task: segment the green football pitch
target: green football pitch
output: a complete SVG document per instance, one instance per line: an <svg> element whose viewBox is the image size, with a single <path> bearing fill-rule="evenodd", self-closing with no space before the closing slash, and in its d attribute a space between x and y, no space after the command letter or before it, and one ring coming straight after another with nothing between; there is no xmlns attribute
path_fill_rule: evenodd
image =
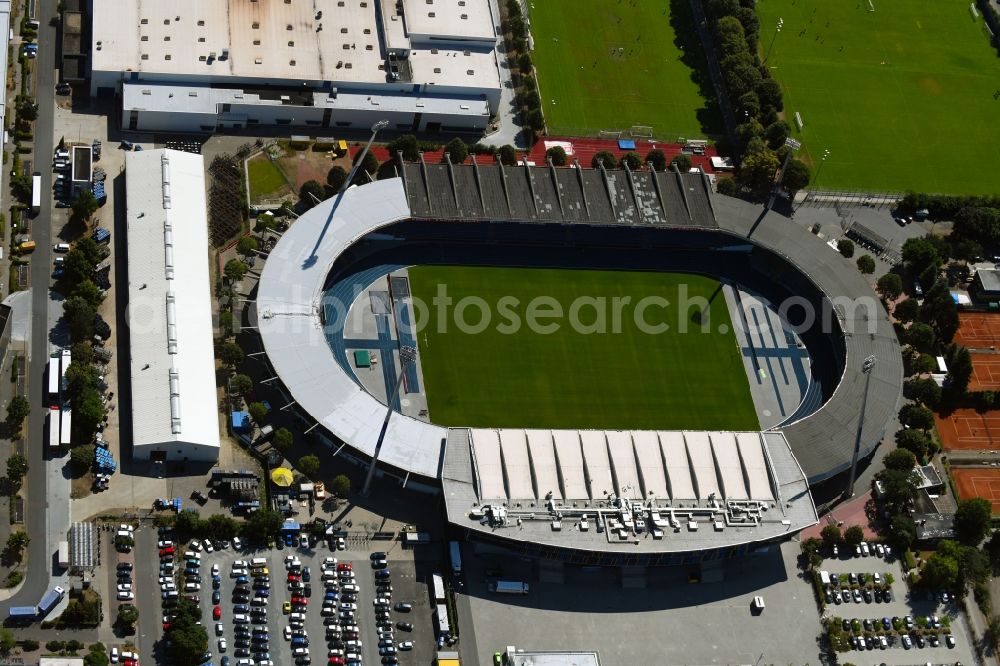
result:
<svg viewBox="0 0 1000 666"><path fill-rule="evenodd" d="M646 0L541 0L529 3L534 49L533 54L547 127L551 134L592 135L601 130L619 130L636 125L651 126L657 138L698 137L723 132L711 85L706 86L711 100L704 99L695 81L707 76L704 55L695 28L688 0L673 0L669 3Z"/></svg>
<svg viewBox="0 0 1000 666"><path fill-rule="evenodd" d="M418 344L430 418L437 424L455 426L630 429L759 429L748 381L719 283L706 277L682 274L542 269L423 266L410 268L411 290L417 306ZM698 308L682 308L684 288L689 298L702 297L711 301L707 333L691 319ZM528 324L532 300L541 297L547 301L534 303L543 313L561 310L563 317L535 317L536 325L558 325L552 332ZM441 308L432 301L440 291L444 287L452 305ZM594 332L573 323L592 328L605 321L605 333ZM606 317L598 316L598 303L605 302ZM614 298L624 299L615 317ZM637 305L645 297L650 304L644 311ZM669 326L663 333L646 327ZM488 325L481 312L490 311Z"/></svg>
<svg viewBox="0 0 1000 666"><path fill-rule="evenodd" d="M867 1L769 0L757 4L761 25L761 49L774 76L783 86L787 120L804 146L802 152L818 174L816 189L911 190L942 193L995 193L998 189L995 176L1000 165L995 119L1000 111L1000 60L987 35L983 18L973 16L969 0L872 0L873 12ZM800 112L804 125L802 132L796 130L793 113ZM784 25L774 40L778 18Z"/></svg>

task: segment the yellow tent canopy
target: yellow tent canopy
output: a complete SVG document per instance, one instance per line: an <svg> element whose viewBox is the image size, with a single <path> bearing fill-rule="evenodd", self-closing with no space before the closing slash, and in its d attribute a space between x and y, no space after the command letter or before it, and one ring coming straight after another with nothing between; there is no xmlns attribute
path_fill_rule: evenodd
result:
<svg viewBox="0 0 1000 666"><path fill-rule="evenodd" d="M271 474L271 480L277 485L283 487L290 487L293 481L293 474L291 470L282 467L274 469Z"/></svg>

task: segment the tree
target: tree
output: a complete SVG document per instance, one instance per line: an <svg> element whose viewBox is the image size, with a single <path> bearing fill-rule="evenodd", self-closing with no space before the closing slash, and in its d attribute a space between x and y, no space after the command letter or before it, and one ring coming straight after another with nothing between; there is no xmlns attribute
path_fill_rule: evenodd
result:
<svg viewBox="0 0 1000 666"><path fill-rule="evenodd" d="M900 429L895 436L895 441L898 447L902 448L911 452L917 459L921 460L925 459L930 450L932 442L927 434L918 430L910 429Z"/></svg>
<svg viewBox="0 0 1000 666"><path fill-rule="evenodd" d="M105 295L99 287L90 279L84 279L72 287L72 295L80 298L84 300L96 309L104 302Z"/></svg>
<svg viewBox="0 0 1000 666"><path fill-rule="evenodd" d="M556 145L550 148L546 152L546 157L551 159L553 165L561 167L567 165L568 159L565 149L561 146Z"/></svg>
<svg viewBox="0 0 1000 666"><path fill-rule="evenodd" d="M22 119L29 122L35 121L38 117L38 112L39 108L37 104L33 103L31 99L25 98L19 98L16 104L16 114Z"/></svg>
<svg viewBox="0 0 1000 666"><path fill-rule="evenodd" d="M504 146L501 146L497 153L497 157L502 164L506 166L514 166L517 162L517 152L515 147L509 144L505 144Z"/></svg>
<svg viewBox="0 0 1000 666"><path fill-rule="evenodd" d="M229 386L231 394L237 396L243 396L249 393L253 388L253 380L248 375L242 374L236 374L230 379Z"/></svg>
<svg viewBox="0 0 1000 666"><path fill-rule="evenodd" d="M530 74L533 68L533 64L530 55L527 53L522 53L518 58L518 66L523 74Z"/></svg>
<svg viewBox="0 0 1000 666"><path fill-rule="evenodd" d="M831 548L836 545L839 545L843 538L840 528L834 524L828 524L821 530L821 537L825 545L829 548Z"/></svg>
<svg viewBox="0 0 1000 666"><path fill-rule="evenodd" d="M591 168L598 169L602 163L606 169L612 169L616 166L617 161L614 155L611 151L604 150L596 153L592 159Z"/></svg>
<svg viewBox="0 0 1000 666"><path fill-rule="evenodd" d="M444 152L448 154L448 158L452 164L461 164L465 162L468 157L469 153L468 145L459 137L455 137L448 142L444 148Z"/></svg>
<svg viewBox="0 0 1000 666"><path fill-rule="evenodd" d="M12 454L7 461L7 478L15 484L19 484L27 473L28 469L28 460L23 454Z"/></svg>
<svg viewBox="0 0 1000 666"><path fill-rule="evenodd" d="M897 513L911 504L916 492L916 476L914 472L894 469L884 469L876 476L884 488L883 501L892 513Z"/></svg>
<svg viewBox="0 0 1000 666"><path fill-rule="evenodd" d="M415 161L419 159L419 145L415 136L411 134L401 136L387 144L387 148L391 155L395 156L400 151L404 160L409 161Z"/></svg>
<svg viewBox="0 0 1000 666"><path fill-rule="evenodd" d="M249 267L242 261L236 258L232 258L226 263L223 270L225 277L232 283L238 282L243 279L249 269Z"/></svg>
<svg viewBox="0 0 1000 666"><path fill-rule="evenodd" d="M992 567L994 571L1000 570L1000 531L994 531L985 545L984 549L989 558Z"/></svg>
<svg viewBox="0 0 1000 666"><path fill-rule="evenodd" d="M844 542L849 546L853 547L859 545L864 539L864 533L862 528L857 525L852 525L845 530L843 534Z"/></svg>
<svg viewBox="0 0 1000 666"><path fill-rule="evenodd" d="M16 645L16 641L12 632L7 629L0 629L0 655L7 657L9 655Z"/></svg>
<svg viewBox="0 0 1000 666"><path fill-rule="evenodd" d="M912 452L906 449L898 448L886 454L883 458L883 464L886 469L902 470L907 472L912 471L916 464L916 458Z"/></svg>
<svg viewBox="0 0 1000 666"><path fill-rule="evenodd" d="M770 189L779 166L778 157L761 143L755 150L751 150L749 146L741 164L737 171L736 178L742 185L758 196L766 194Z"/></svg>
<svg viewBox="0 0 1000 666"><path fill-rule="evenodd" d="M73 440L74 444L91 441L97 427L104 419L106 415L105 403L97 389L89 388L82 393L81 397L74 406L73 433Z"/></svg>
<svg viewBox="0 0 1000 666"><path fill-rule="evenodd" d="M81 189L76 196L72 204L72 214L73 218L83 221L89 221L100 205L92 192L88 189Z"/></svg>
<svg viewBox="0 0 1000 666"><path fill-rule="evenodd" d="M649 151L646 157L646 162L651 165L651 168L655 171L663 171L666 169L667 161L666 156L663 150L657 148Z"/></svg>
<svg viewBox="0 0 1000 666"><path fill-rule="evenodd" d="M208 637L204 628L200 623L200 611L197 605L186 599L182 599L175 608L174 615L171 625L165 636L170 645L167 652L172 661L179 666L199 666L203 661L203 655L208 647Z"/></svg>
<svg viewBox="0 0 1000 666"><path fill-rule="evenodd" d="M803 162L796 158L792 158L789 162L785 171L784 176L783 184L785 188L794 194L794 193L803 189L809 185L811 178L809 167Z"/></svg>
<svg viewBox="0 0 1000 666"><path fill-rule="evenodd" d="M913 404L906 404L899 410L899 418L900 422L909 427L927 431L934 427L934 413L929 409L921 405Z"/></svg>
<svg viewBox="0 0 1000 666"><path fill-rule="evenodd" d="M690 157L684 153L679 153L672 158L670 162L671 168L676 168L676 170L682 173L688 173L692 167L692 162Z"/></svg>
<svg viewBox="0 0 1000 666"><path fill-rule="evenodd" d="M86 280L90 280L93 276L96 263L92 261L85 253L76 248L69 250L65 257L63 265L64 269L64 274L67 284L76 285L81 283Z"/></svg>
<svg viewBox="0 0 1000 666"><path fill-rule="evenodd" d="M314 455L307 455L300 458L297 465L301 472L312 479L319 471L321 463L318 457Z"/></svg>
<svg viewBox="0 0 1000 666"><path fill-rule="evenodd" d="M364 154L363 160L355 176L352 184L363 184L374 180L374 174L378 173L379 165L378 160L372 152L369 151ZM360 150L353 159L353 163L357 164L358 160L361 156Z"/></svg>
<svg viewBox="0 0 1000 666"><path fill-rule="evenodd" d="M764 129L764 137L771 149L776 150L784 145L785 141L790 135L791 129L787 122L779 119Z"/></svg>
<svg viewBox="0 0 1000 666"><path fill-rule="evenodd" d="M623 170L626 166L632 171L636 171L642 168L642 160L638 153L631 151L624 154L621 158L619 164Z"/></svg>
<svg viewBox="0 0 1000 666"><path fill-rule="evenodd" d="M935 407L940 403L942 395L942 389L933 379L927 378L917 378L908 380L904 382L904 394L907 397L931 408Z"/></svg>
<svg viewBox="0 0 1000 666"><path fill-rule="evenodd" d="M228 337L233 334L234 326L234 316L232 312L228 310L224 310L219 313L219 327L224 337Z"/></svg>
<svg viewBox="0 0 1000 666"><path fill-rule="evenodd" d="M965 393L972 376L973 368L970 354L967 348L963 347L956 347L949 356L947 360L948 374L952 388L961 395Z"/></svg>
<svg viewBox="0 0 1000 666"><path fill-rule="evenodd" d="M246 235L239 239L236 247L237 251L240 255L247 256L251 255L257 252L259 248L259 244L256 238L250 235Z"/></svg>
<svg viewBox="0 0 1000 666"><path fill-rule="evenodd" d="M823 544L821 540L814 537L803 540L800 547L808 562L810 567L818 566L823 561L819 551Z"/></svg>
<svg viewBox="0 0 1000 666"><path fill-rule="evenodd" d="M90 651L83 657L84 666L108 666L110 662L107 652L103 649L94 651L93 646ZM134 631L134 623L130 624L123 624L129 632ZM119 619L121 615L121 608L119 614Z"/></svg>
<svg viewBox="0 0 1000 666"><path fill-rule="evenodd" d="M85 471L93 465L95 458L95 448L91 445L83 445L72 448L70 452L71 464L79 472Z"/></svg>
<svg viewBox="0 0 1000 666"><path fill-rule="evenodd" d="M869 275L874 273L876 267L874 259L869 254L865 254L858 257L856 261L857 269L863 274Z"/></svg>
<svg viewBox="0 0 1000 666"><path fill-rule="evenodd" d="M202 537L214 540L230 540L238 534L240 525L237 521L228 515L220 514L213 514L201 522L199 533Z"/></svg>
<svg viewBox="0 0 1000 666"><path fill-rule="evenodd" d="M910 516L905 514L897 514L890 520L890 539L899 551L906 551L916 541L917 529L916 524Z"/></svg>
<svg viewBox="0 0 1000 666"><path fill-rule="evenodd" d="M183 541L200 535L202 530L202 522L199 512L193 509L186 509L179 512L175 518L174 529L179 541Z"/></svg>
<svg viewBox="0 0 1000 666"><path fill-rule="evenodd" d="M290 448L293 442L293 435L291 431L283 427L275 431L273 438L273 445L280 451L285 452Z"/></svg>
<svg viewBox="0 0 1000 666"><path fill-rule="evenodd" d="M953 589L959 577L958 562L954 559L935 552L926 561L921 571L921 576L924 582L932 589Z"/></svg>
<svg viewBox="0 0 1000 666"><path fill-rule="evenodd" d="M340 191L346 181L349 174L344 168L338 165L334 165L329 171L327 175L327 184L331 189L335 193Z"/></svg>
<svg viewBox="0 0 1000 666"><path fill-rule="evenodd" d="M96 311L92 305L81 297L73 296L63 301L64 318L73 341L80 341L89 340L94 336Z"/></svg>
<svg viewBox="0 0 1000 666"><path fill-rule="evenodd" d="M255 542L264 542L270 537L276 536L279 532L284 520L281 514L267 509L262 509L253 513L246 521L243 526L243 535L248 539Z"/></svg>
<svg viewBox="0 0 1000 666"><path fill-rule="evenodd" d="M991 518L991 505L988 500L981 498L971 498L964 500L960 500L955 514L954 523L956 533L961 543L971 546L977 546L988 532Z"/></svg>
<svg viewBox="0 0 1000 666"><path fill-rule="evenodd" d="M30 413L31 409L30 403L27 398L21 395L15 395L8 404L6 420L8 425L12 430L19 431L24 421Z"/></svg>
<svg viewBox="0 0 1000 666"><path fill-rule="evenodd" d="M268 412L267 406L260 402L253 402L248 405L248 412L253 420L258 426L262 425Z"/></svg>
<svg viewBox="0 0 1000 666"><path fill-rule="evenodd" d="M912 274L920 274L929 267L942 265L943 258L940 254L937 245L927 237L911 238L903 243L901 256Z"/></svg>
<svg viewBox="0 0 1000 666"><path fill-rule="evenodd" d="M326 192L322 184L314 180L308 180L300 188L298 205L303 210L308 210L326 198Z"/></svg>
<svg viewBox="0 0 1000 666"><path fill-rule="evenodd" d="M909 298L896 304L893 313L894 317L899 321L905 323L911 322L915 320L919 314L920 306L916 299Z"/></svg>
<svg viewBox="0 0 1000 666"><path fill-rule="evenodd" d="M341 474L334 477L331 483L331 491L334 495L345 498L350 494L351 484L350 478L345 475Z"/></svg>
<svg viewBox="0 0 1000 666"><path fill-rule="evenodd" d="M1000 615L992 615L989 620L988 625L985 631L984 638L989 645L995 649L1000 643Z"/></svg>
<svg viewBox="0 0 1000 666"><path fill-rule="evenodd" d="M919 350L924 352L931 351L937 338L934 329L930 326L926 324L918 322L911 325L906 334L906 340L910 345Z"/></svg>
<svg viewBox="0 0 1000 666"><path fill-rule="evenodd" d="M716 182L716 189L719 194L732 197L740 197L741 187L733 177L719 177Z"/></svg>
<svg viewBox="0 0 1000 666"><path fill-rule="evenodd" d="M887 273L878 279L876 283L876 289L881 296L887 301L894 301L901 295L903 290L902 285L902 281L899 275L894 273Z"/></svg>
<svg viewBox="0 0 1000 666"><path fill-rule="evenodd" d="M218 352L218 357L223 364L230 367L234 367L240 364L244 359L244 353L241 347L236 342L230 341L225 341L219 345Z"/></svg>
<svg viewBox="0 0 1000 666"><path fill-rule="evenodd" d="M117 617L117 621L124 626L131 627L138 621L139 615L138 609L134 605L128 604L123 604L119 606Z"/></svg>
<svg viewBox="0 0 1000 666"><path fill-rule="evenodd" d="M850 258L853 257L855 250L855 244L849 239L843 238L837 241L837 247L840 254L846 258Z"/></svg>

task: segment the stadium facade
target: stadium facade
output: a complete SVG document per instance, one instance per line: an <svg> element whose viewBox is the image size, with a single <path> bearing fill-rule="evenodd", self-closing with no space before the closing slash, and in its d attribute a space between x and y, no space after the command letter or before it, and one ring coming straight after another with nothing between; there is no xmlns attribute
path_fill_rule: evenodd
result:
<svg viewBox="0 0 1000 666"><path fill-rule="evenodd" d="M325 442L366 463L378 446L387 406L361 386L344 355L327 343L328 294L356 279L372 281L389 273L379 267L412 265L415 248L433 247L439 261L529 266L542 255L551 267L565 255L601 257L596 267L697 272L744 284L778 300L794 298L818 316L798 328L810 356L814 396L776 427L763 432L592 431L447 428L393 411L379 446L379 469L411 486L441 488L450 523L472 535L533 556L584 564L647 565L699 562L738 555L789 537L818 520L809 487L849 468L865 391L864 359L874 355L860 444L862 457L874 452L901 396L902 368L898 342L883 309L852 307L852 302L877 299L860 273L844 269L843 259L805 230L780 218L761 219L760 208L713 194L707 178L699 174L591 170L578 167L426 164L399 164L399 177L356 187L302 215L278 243L263 269L253 314L267 356L285 392Z"/></svg>

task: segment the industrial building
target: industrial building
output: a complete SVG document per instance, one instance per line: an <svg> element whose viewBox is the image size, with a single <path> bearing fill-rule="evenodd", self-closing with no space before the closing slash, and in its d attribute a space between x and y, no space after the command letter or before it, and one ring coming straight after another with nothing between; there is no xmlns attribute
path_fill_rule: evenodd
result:
<svg viewBox="0 0 1000 666"><path fill-rule="evenodd" d="M128 288L128 328L130 355L133 457L154 462L217 461L220 442L213 343L204 168L202 155L162 149L127 153L126 164Z"/></svg>
<svg viewBox="0 0 1000 666"><path fill-rule="evenodd" d="M489 0L401 0L395 3L370 0L178 0L168 3L137 0L93 0L91 95L117 95L122 104L122 129L170 131L210 131L264 126L365 129L377 120L388 119L391 129L428 132L482 130L498 110L502 85L496 47L496 23Z"/></svg>

